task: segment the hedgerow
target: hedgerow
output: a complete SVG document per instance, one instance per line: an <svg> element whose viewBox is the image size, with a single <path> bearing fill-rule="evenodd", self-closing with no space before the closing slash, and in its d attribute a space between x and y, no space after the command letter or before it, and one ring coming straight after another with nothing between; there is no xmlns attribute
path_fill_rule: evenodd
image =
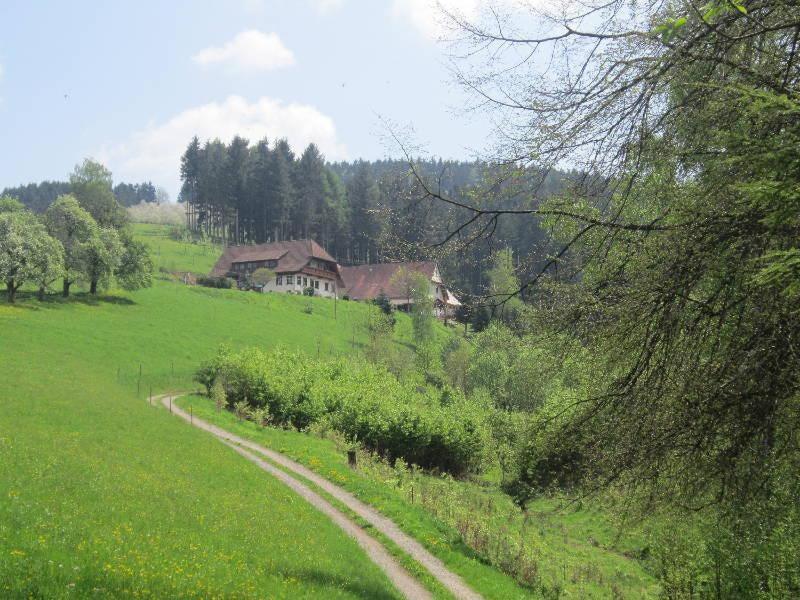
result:
<svg viewBox="0 0 800 600"><path fill-rule="evenodd" d="M401 382L385 368L361 361L348 359L313 361L303 354L280 349L268 352L253 348L234 353L223 347L212 360L202 364L195 377L210 391L216 380L221 380L230 403L245 402L253 408L268 410L272 423L302 430L322 421L349 439L392 460L401 459L408 463L457 475L479 471L483 465L488 446L488 430L485 417L486 407L451 388L440 390Z"/></svg>

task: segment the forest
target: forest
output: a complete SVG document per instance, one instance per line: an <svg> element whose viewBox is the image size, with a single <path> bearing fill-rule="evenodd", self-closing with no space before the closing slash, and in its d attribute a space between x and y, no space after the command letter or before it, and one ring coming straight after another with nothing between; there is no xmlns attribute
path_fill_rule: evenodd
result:
<svg viewBox="0 0 800 600"><path fill-rule="evenodd" d="M421 176L435 178L440 192L456 197L470 198L485 182L501 175L498 169L484 162L447 161L439 159L416 160L412 170L404 159L328 163L313 143L296 156L286 140L251 142L237 135L228 145L216 139L202 142L196 137L190 141L182 158L180 200L188 204L189 226L194 232L223 242L244 244L289 239L311 238L319 242L343 265L399 260L437 259L456 290L481 295L485 286L485 271L497 250L510 250L516 268L525 274L539 266L545 257L546 235L538 226L508 222L496 225L491 243L461 248L456 254L438 244L440 232L459 218L448 206L430 200L421 184ZM501 201L496 193L492 201L508 208L530 207L565 190L581 174L553 169L546 172L532 169L512 185L504 186Z"/></svg>

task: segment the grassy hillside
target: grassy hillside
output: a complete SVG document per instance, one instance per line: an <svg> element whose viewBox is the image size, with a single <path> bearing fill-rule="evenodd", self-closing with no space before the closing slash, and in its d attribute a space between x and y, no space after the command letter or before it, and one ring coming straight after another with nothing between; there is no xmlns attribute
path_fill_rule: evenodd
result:
<svg viewBox="0 0 800 600"><path fill-rule="evenodd" d="M24 295L16 307L0 303L0 368L4 388L0 409L0 597L169 596L396 597L389 583L349 538L270 478L219 443L143 402L149 392L195 388L191 377L200 362L214 354L218 345L272 347L281 344L320 356L362 353L368 343L365 325L374 306L278 294L265 295L187 286L158 278L152 288L134 293L114 291L97 299L80 294L66 301L56 296L42 303ZM369 477L349 477L341 450L330 441L278 429L261 432L263 442L288 452L387 512L487 597L516 597L528 595L507 576L484 563L462 544L456 529L408 502L408 489L396 485L395 474L377 470ZM563 579L565 595L607 595L612 583L626 597L640 597L653 586L634 561L599 548L588 537L604 542L601 522L585 512L565 518L538 514L542 538L542 564L548 579ZM135 234L151 246L155 264L171 271L208 272L216 259L219 248L170 240L165 227L137 225ZM394 343L403 349L411 344L411 325L406 315L399 315ZM449 335L437 326L438 337Z"/></svg>
<svg viewBox="0 0 800 600"><path fill-rule="evenodd" d="M158 280L153 288L130 294L117 292L97 300L80 295L66 302L56 297L44 303L23 298L18 306L0 305L0 367L4 388L0 419L0 597L170 596L395 597L390 583L347 536L273 480L206 435L168 417L143 401L151 386L155 391L192 386L191 376L199 361L211 355L219 343L272 345L282 343L313 352L344 353L358 351L365 341L361 326L368 307L340 302L334 322L332 301L193 288ZM173 256L177 267L214 262L203 247L190 247L181 255L181 245L165 240L161 257Z"/></svg>

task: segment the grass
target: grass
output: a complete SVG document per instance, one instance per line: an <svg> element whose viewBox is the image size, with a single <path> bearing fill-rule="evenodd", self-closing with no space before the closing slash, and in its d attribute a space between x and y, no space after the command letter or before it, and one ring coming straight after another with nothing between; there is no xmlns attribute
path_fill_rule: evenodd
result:
<svg viewBox="0 0 800 600"><path fill-rule="evenodd" d="M357 353L365 342L366 306L340 301L334 322L332 301L198 288L158 280L152 289L93 298L80 294L68 300L53 297L42 303L24 295L16 306L0 305L0 369L3 391L0 407L0 597L287 597L396 598L390 582L350 538L274 480L214 440L143 402L147 393L192 386L191 376L200 361L212 355L219 343L268 346L283 343L313 353ZM197 264L214 262L201 247L190 247L181 260ZM169 240L162 248L162 256L181 256ZM303 311L311 303L312 315Z"/></svg>
<svg viewBox="0 0 800 600"><path fill-rule="evenodd" d="M345 446L335 440L278 428L262 428L248 421L239 421L230 411L217 412L209 400L201 396L190 396L177 400L183 407L191 405L195 415L287 455L341 486L394 520L402 529L417 539L475 589L488 598L516 598L540 595L546 593L569 598L645 598L658 596L658 586L640 564L622 552L639 547L639 539L623 536L616 540L617 530L604 512L594 505L587 508L575 507L560 511L556 500L542 498L531 506L532 522L526 530L537 546L540 584L538 591L522 587L493 567L489 566L472 550L466 546L456 528L447 524L448 519L434 517L435 507L451 510L455 521L461 508L471 520L492 519L492 527L509 529L509 536L519 536L519 524L508 521L508 516L517 512L508 498L493 487L393 469L363 454L359 458L360 469L354 471L347 464ZM423 507L419 499L428 493L428 502ZM415 486L415 501L412 505L410 489Z"/></svg>
<svg viewBox="0 0 800 600"><path fill-rule="evenodd" d="M220 342L234 347L286 345L319 356L363 353L367 345L366 323L373 306L325 299L208 289L157 279L152 288L133 293L115 291L96 298L80 293L67 300L54 296L41 303L25 292L15 307L0 303L0 481L0 597L293 597L396 598L391 584L354 543L327 520L258 469L210 437L144 403L147 393L193 388L192 375L200 362L214 354ZM248 432L346 487L396 521L488 598L517 598L532 594L480 560L462 541L453 525L408 499L408 487L380 465L368 473L352 473L334 441L273 429ZM569 561L563 580L574 578L575 565L595 565L604 584L567 581L563 596L608 595L608 581L621 582L625 597L635 597L637 576L645 589L649 580L609 541L613 533L599 514L549 513L539 519L546 576L556 576ZM150 245L156 265L171 271L209 272L220 249L170 240L165 227L136 225L135 235ZM393 343L406 350L411 340L411 321L400 313ZM484 492L477 484L449 482L444 489L476 497ZM437 326L437 337L447 337L443 328Z"/></svg>

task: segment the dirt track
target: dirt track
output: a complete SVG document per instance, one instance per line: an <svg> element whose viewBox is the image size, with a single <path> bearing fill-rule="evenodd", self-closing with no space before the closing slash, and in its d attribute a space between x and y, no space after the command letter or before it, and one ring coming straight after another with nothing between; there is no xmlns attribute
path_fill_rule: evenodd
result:
<svg viewBox="0 0 800 600"><path fill-rule="evenodd" d="M240 454L280 480L325 514L349 535L355 539L368 555L387 575L407 598L430 598L431 594L412 577L386 550L379 542L364 532L362 528L305 484L276 466L276 464L310 481L332 497L341 502L391 540L405 552L423 566L457 598L477 600L482 597L467 586L459 576L452 572L439 560L414 539L401 531L395 523L345 490L318 475L304 466L281 454L238 436L196 417L191 418L189 414L173 403L170 396L163 396L162 403L167 407L171 406L172 412L199 428L209 432ZM270 461L265 461L252 453L260 454Z"/></svg>

